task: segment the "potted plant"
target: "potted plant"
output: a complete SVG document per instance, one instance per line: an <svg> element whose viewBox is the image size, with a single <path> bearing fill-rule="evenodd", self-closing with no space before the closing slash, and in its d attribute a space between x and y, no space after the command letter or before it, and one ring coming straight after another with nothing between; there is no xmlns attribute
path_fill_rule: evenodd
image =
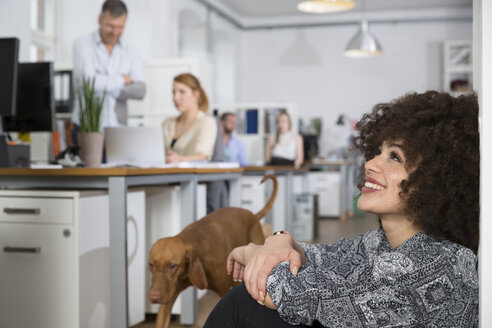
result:
<svg viewBox="0 0 492 328"><path fill-rule="evenodd" d="M82 90L78 89L77 92L79 100L79 118L80 130L78 135L78 139L80 148L80 157L87 167L96 167L100 166L102 159L104 135L100 130L100 118L103 107L106 91L103 94L102 99L96 95L95 88L95 77L91 79L84 76L83 81Z"/></svg>

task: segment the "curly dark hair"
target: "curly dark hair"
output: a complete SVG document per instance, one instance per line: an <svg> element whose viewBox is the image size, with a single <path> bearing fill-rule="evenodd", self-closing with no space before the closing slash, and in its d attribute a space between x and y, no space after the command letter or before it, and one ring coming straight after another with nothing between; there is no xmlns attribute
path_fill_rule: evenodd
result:
<svg viewBox="0 0 492 328"><path fill-rule="evenodd" d="M404 200L405 211L423 231L438 239L446 239L470 248L477 253L479 238L479 187L480 165L478 115L478 102L475 94L463 95L456 98L446 93L429 91L421 94L410 93L389 103L382 103L375 105L371 113L365 114L356 126L359 134L354 140L354 144L364 155L367 162L376 155L384 141L401 141L406 159L406 168L417 167L409 176L408 180L402 181L400 197ZM361 188L364 180L364 169L358 186Z"/></svg>

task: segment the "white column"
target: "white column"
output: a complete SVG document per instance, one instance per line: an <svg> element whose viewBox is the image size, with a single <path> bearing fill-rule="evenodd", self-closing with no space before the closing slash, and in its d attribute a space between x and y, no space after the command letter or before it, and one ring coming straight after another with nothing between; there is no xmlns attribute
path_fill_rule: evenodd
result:
<svg viewBox="0 0 492 328"><path fill-rule="evenodd" d="M492 327L492 282L492 241L490 237L492 233L492 190L492 173L491 169L492 165L492 95L490 91L492 87L492 54L492 13L492 3L488 0L473 0L473 21L474 83L474 87L478 94L480 105L481 161L481 191L480 195L481 201L480 237L479 260L480 288L480 327Z"/></svg>

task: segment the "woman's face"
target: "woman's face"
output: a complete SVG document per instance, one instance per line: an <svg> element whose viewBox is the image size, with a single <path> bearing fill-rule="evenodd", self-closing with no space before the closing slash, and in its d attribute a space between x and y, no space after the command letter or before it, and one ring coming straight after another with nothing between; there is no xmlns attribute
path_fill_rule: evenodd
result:
<svg viewBox="0 0 492 328"><path fill-rule="evenodd" d="M288 115L282 114L278 116L278 122L277 122L280 133L285 133L289 131L290 129L290 123Z"/></svg>
<svg viewBox="0 0 492 328"><path fill-rule="evenodd" d="M358 201L358 205L359 209L376 214L383 218L386 216L400 216L407 217L403 210L404 203L399 195L401 182L408 179L409 173L405 166L406 159L401 146L403 144L397 141L383 142L379 153L365 164L365 175L366 181L364 186L361 190L362 194Z"/></svg>
<svg viewBox="0 0 492 328"><path fill-rule="evenodd" d="M178 82L173 82L173 101L176 108L182 113L186 112L191 109L198 108L199 92L194 90L185 84Z"/></svg>

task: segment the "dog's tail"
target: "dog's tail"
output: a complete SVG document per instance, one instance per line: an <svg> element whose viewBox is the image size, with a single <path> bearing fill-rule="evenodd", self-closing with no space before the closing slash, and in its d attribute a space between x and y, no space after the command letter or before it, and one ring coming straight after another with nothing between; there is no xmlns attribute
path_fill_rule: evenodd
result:
<svg viewBox="0 0 492 328"><path fill-rule="evenodd" d="M278 186L277 178L274 174L265 175L261 182L262 183L269 179L273 180L273 189L270 198L264 208L259 211L256 215L259 221L262 217L263 217L269 212L273 205L276 197Z"/></svg>

